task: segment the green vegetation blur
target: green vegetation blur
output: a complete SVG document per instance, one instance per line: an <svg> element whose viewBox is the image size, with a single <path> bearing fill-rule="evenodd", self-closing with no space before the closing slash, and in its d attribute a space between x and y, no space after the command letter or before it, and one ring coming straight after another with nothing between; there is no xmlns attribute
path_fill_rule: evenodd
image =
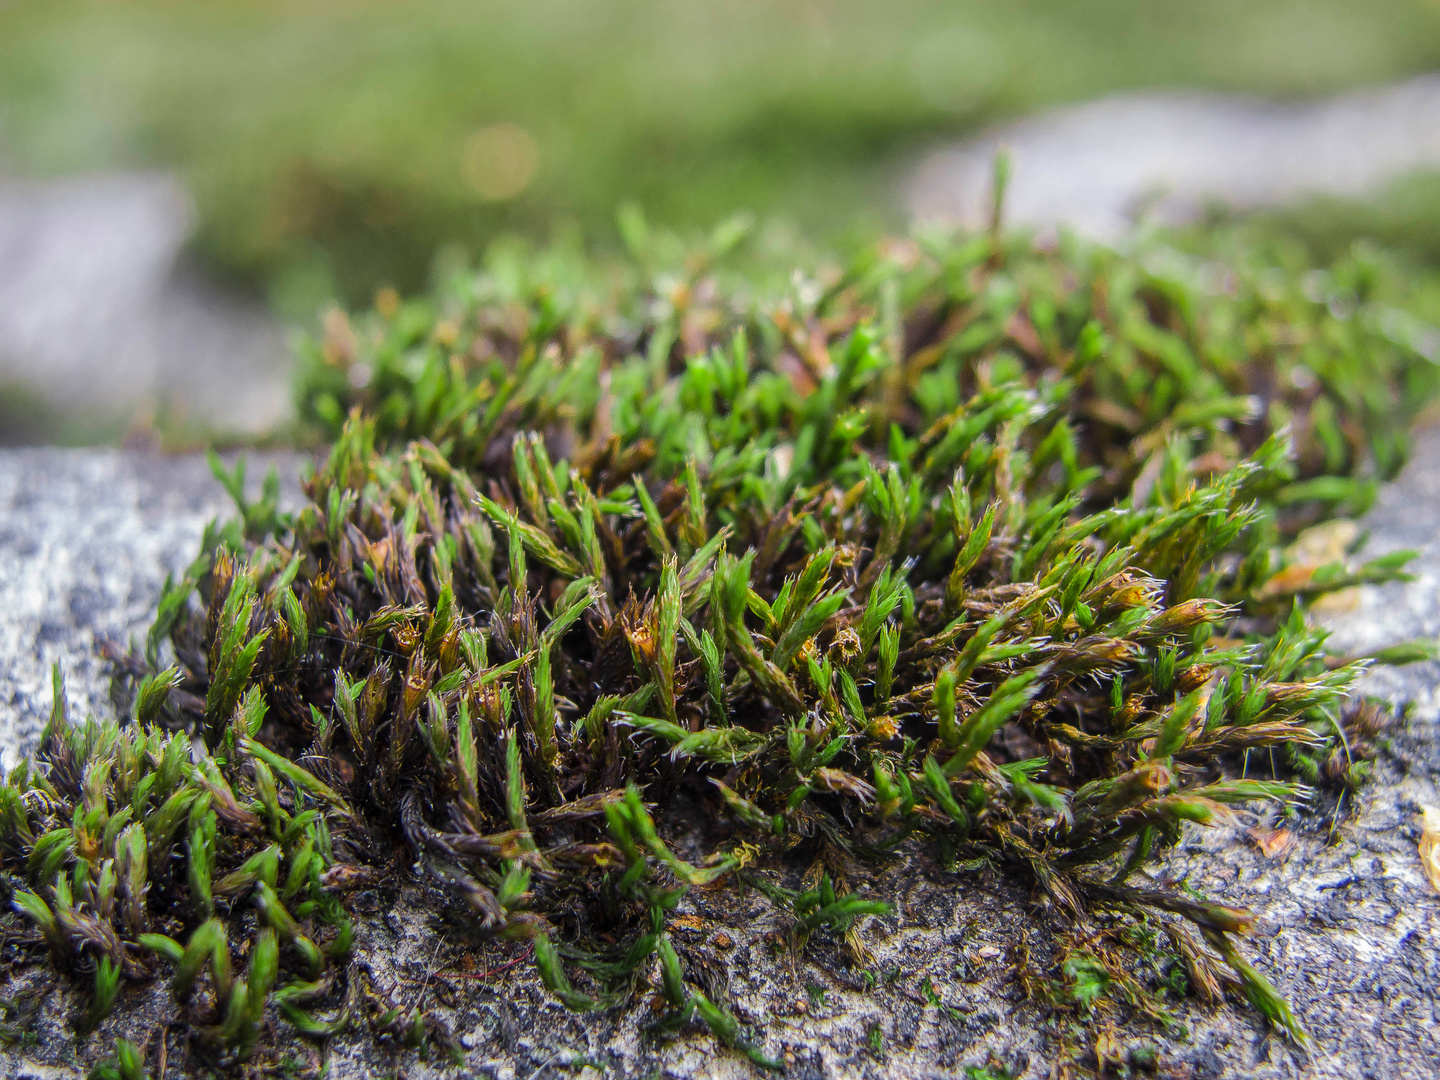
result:
<svg viewBox="0 0 1440 1080"><path fill-rule="evenodd" d="M179 168L199 202L201 253L217 268L268 291L281 308L300 309L327 292L364 300L379 284L423 288L437 252L449 245L472 253L503 232L549 238L560 228L604 240L622 201L637 200L651 220L679 228L707 226L739 208L830 245L900 223L894 179L926 145L1044 105L1141 87L1186 85L1296 97L1397 78L1440 66L1440 3L1435 0L891 0L729 0L13 0L0 6L0 163L7 171L42 175L117 165Z"/></svg>

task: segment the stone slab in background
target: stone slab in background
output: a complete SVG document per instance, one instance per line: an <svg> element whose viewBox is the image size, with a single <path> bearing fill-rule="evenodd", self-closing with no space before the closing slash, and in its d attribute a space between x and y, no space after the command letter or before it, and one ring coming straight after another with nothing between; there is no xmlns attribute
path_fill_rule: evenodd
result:
<svg viewBox="0 0 1440 1080"><path fill-rule="evenodd" d="M195 220L189 196L176 177L162 173L103 173L45 182L0 179L0 390L35 404L51 421L84 431L87 424L104 428L164 407L179 421L210 430L252 434L270 430L290 415L288 388L289 353L280 327L259 302L219 289L183 257ZM41 419L18 416L12 407L3 412L10 426L36 429L6 432L0 424L0 443L46 433Z"/></svg>
<svg viewBox="0 0 1440 1080"><path fill-rule="evenodd" d="M1249 98L1190 92L1127 94L1064 108L1019 121L928 156L913 170L904 188L905 205L917 219L951 221L982 229L989 221L993 162L998 150L1009 151L1012 169L1005 204L1006 222L1052 232L1062 224L1092 238L1115 242L1130 232L1141 213L1168 224L1192 220L1214 202L1240 209L1282 206L1315 196L1368 197L1411 172L1440 170L1440 76L1431 75L1398 85L1354 91L1321 102L1284 104Z"/></svg>
<svg viewBox="0 0 1440 1080"><path fill-rule="evenodd" d="M1168 1076L1179 1078L1426 1078L1440 1072L1440 902L1418 868L1415 816L1421 804L1440 804L1440 749L1435 738L1434 665L1370 675L1369 692L1422 703L1352 817L1333 832L1313 818L1281 856L1266 857L1245 835L1251 820L1205 833L1196 830L1151 876L1159 883L1249 905L1261 920L1245 951L1285 994L1319 1043L1309 1060L1297 1054L1242 1007L1205 1008L1189 998L1178 1011L1186 1036L1124 1028L1124 1047L1154 1040ZM1043 968L1056 954L1040 897L1029 886L989 870L950 874L919 858L905 865L856 870L850 884L862 894L896 904L895 915L870 920L862 936L879 979L869 987L834 942L821 939L795 958L775 943L783 920L763 897L737 889L695 890L684 899L675 938L693 973L728 983L733 1008L794 1077L952 1077L994 1056L1028 1080L1052 1076L1045 1008L1024 997L1012 975L1022 947ZM143 633L163 575L191 559L205 521L229 507L203 460L97 451L0 451L0 743L7 761L34 739L50 707L49 663L61 661L76 711L108 709L104 672L93 651L98 637ZM445 900L404 882L357 896L357 964L374 990L405 1009L420 1001L454 1033L468 1075L518 1080L607 1076L745 1077L759 1072L694 1028L664 1040L647 1031L659 1015L647 1001L596 1015L571 1015L544 992L519 945L469 942L438 924ZM1418 546L1420 584L1363 590L1353 611L1329 616L1337 644L1364 649L1434 630L1440 606L1440 431L1422 434L1414 461L1371 514L1372 550ZM36 967L6 976L0 996L42 1002L31 1046L0 1054L0 1079L79 1077L121 1034L143 1044L166 1039L170 1078L193 1075L184 1027L160 984L126 990L118 1013L93 1036L77 1041L70 1023L84 995ZM463 1074L377 1044L362 1030L321 1045L298 1042L286 1048L301 1070L326 1065L333 1080L355 1080L400 1069L414 1079ZM282 458L282 474L293 478L295 461Z"/></svg>

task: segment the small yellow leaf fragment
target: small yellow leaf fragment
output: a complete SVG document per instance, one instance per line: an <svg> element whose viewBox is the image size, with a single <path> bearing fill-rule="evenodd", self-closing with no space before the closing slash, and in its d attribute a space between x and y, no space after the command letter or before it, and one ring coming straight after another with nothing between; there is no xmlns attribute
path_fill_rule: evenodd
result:
<svg viewBox="0 0 1440 1080"><path fill-rule="evenodd" d="M1341 614L1354 611L1359 607L1362 597L1360 589L1355 587L1351 587L1324 594L1312 601L1311 610L1324 614Z"/></svg>
<svg viewBox="0 0 1440 1080"><path fill-rule="evenodd" d="M1315 572L1325 566L1344 562L1349 547L1359 537L1359 526L1353 521L1340 519L1306 529L1286 551L1286 566L1261 586L1258 595L1267 599L1302 591L1309 586ZM1358 602L1358 594L1342 589L1333 599L1326 597L1330 610L1337 611L1351 610Z"/></svg>
<svg viewBox="0 0 1440 1080"><path fill-rule="evenodd" d="M1421 866L1433 887L1440 893L1440 808L1426 805L1421 807L1421 835L1418 847Z"/></svg>
<svg viewBox="0 0 1440 1080"><path fill-rule="evenodd" d="M1112 1068L1117 1070L1124 1064L1125 1056L1123 1048L1112 1033L1106 1031L1102 1031L1097 1034L1095 1045L1095 1055L1103 1073L1109 1072Z"/></svg>
<svg viewBox="0 0 1440 1080"><path fill-rule="evenodd" d="M1360 535L1360 527L1356 522L1344 519L1337 519L1306 529L1299 534L1287 553L1292 561L1309 564L1313 567L1343 560L1351 546Z"/></svg>
<svg viewBox="0 0 1440 1080"><path fill-rule="evenodd" d="M1294 835L1287 829L1273 829L1259 826L1247 830L1247 835L1256 845L1262 854L1268 858L1275 858L1286 853L1295 843Z"/></svg>

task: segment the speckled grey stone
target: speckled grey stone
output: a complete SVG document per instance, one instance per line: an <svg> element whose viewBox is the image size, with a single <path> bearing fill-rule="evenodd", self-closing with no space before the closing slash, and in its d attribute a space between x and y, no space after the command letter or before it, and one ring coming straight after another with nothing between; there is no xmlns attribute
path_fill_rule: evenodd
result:
<svg viewBox="0 0 1440 1080"><path fill-rule="evenodd" d="M200 455L173 457L110 450L0 449L0 761L8 770L37 737L52 707L51 668L60 663L72 709L79 715L109 711L108 678L96 647L105 638L127 645L131 638L144 639L165 574L180 573L196 555L205 523L234 507ZM292 479L297 468L293 457L258 457L249 466L249 475L257 484L268 464L277 462Z"/></svg>
<svg viewBox="0 0 1440 1080"><path fill-rule="evenodd" d="M1418 807L1440 803L1440 762L1430 708L1423 704L1380 765L1355 814L1334 831L1313 820L1282 857L1268 858L1245 838L1254 816L1208 832L1196 830L1150 875L1156 883L1251 906L1261 921L1243 949L1286 995L1318 1042L1314 1055L1300 1056L1241 1006L1207 1009L1187 998L1168 1033L1128 1025L1119 1033L1122 1048L1151 1040L1161 1049L1162 1075L1178 1078L1431 1078L1440 1073L1440 901L1421 873L1416 852ZM863 895L894 903L894 915L869 919L860 932L879 982L870 988L836 942L820 937L798 956L776 944L784 920L761 895L730 886L692 891L682 902L674 939L692 974L726 982L733 1009L792 1078L952 1078L992 1057L1028 1080L1056 1077L1056 1041L1043 1004L1026 998L1012 974L1023 950L1042 968L1056 955L1055 921L1032 886L990 870L950 872L913 855L887 867L856 867L847 884ZM77 701L102 711L109 706L93 646L98 635L139 633L165 570L185 564L207 516L226 505L202 462L97 452L0 452L0 716L0 733L10 754L33 736L49 706L48 664L61 659ZM352 1080L379 1075L547 1080L554 1077L750 1078L760 1071L694 1027L664 1038L649 1030L660 1014L646 993L633 1005L593 1015L569 1014L542 989L519 944L469 941L444 919L458 910L400 875L391 887L357 895L356 972L375 994L404 1009L420 1006L447 1025L459 1045L457 1065L378 1044L363 1030L324 1043L286 1042L290 1073ZM168 1078L200 1075L177 1011L160 984L127 988L115 1015L90 1037L77 1040L70 1022L84 995L36 967L0 976L0 997L42 1000L30 1045L0 1054L0 1080L76 1078L122 1034L154 1050L165 1041ZM1328 617L1344 648L1366 649L1433 630L1440 621L1440 499L1440 432L1423 435L1415 460L1374 511L1372 550L1419 547L1421 584L1366 591L1353 611ZM1421 665L1371 676L1368 692L1432 701L1436 671Z"/></svg>
<svg viewBox="0 0 1440 1080"><path fill-rule="evenodd" d="M1352 609L1322 616L1322 622L1332 630L1331 644L1335 649L1362 656L1388 645L1419 638L1440 639L1440 427L1421 432L1411 465L1399 483L1382 488L1376 505L1363 524L1372 532L1366 555L1375 556L1403 549L1416 551L1420 557L1410 566L1415 580L1361 588ZM1379 667L1368 673L1359 686L1362 692L1412 707L1415 720L1431 726L1440 720L1440 662L1433 661L1400 667Z"/></svg>

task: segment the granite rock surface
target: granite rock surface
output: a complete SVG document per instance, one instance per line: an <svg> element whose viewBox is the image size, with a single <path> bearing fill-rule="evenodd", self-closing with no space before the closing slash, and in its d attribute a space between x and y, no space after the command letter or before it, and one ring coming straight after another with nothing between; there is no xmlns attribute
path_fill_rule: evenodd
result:
<svg viewBox="0 0 1440 1080"><path fill-rule="evenodd" d="M178 574L195 558L206 523L234 508L201 455L175 457L110 450L0 449L0 764L10 769L38 737L52 706L52 667L59 663L73 711L80 716L110 709L107 671L98 649L106 639L127 647L131 639L144 640L165 575ZM290 497L297 497L297 463L292 455L254 458L248 470L255 487L270 464L289 479Z"/></svg>
<svg viewBox="0 0 1440 1080"><path fill-rule="evenodd" d="M1169 1028L1127 1024L1116 1031L1117 1053L1157 1049L1160 1075L1181 1078L1420 1078L1440 1075L1440 899L1421 873L1416 850L1419 807L1440 802L1440 749L1436 746L1435 664L1368 675L1365 692L1414 705L1356 808L1335 822L1319 815L1296 827L1289 848L1267 855L1246 830L1283 822L1253 817L1207 833L1195 829L1152 878L1255 909L1261 921L1245 952L1280 988L1317 1041L1314 1053L1301 1054L1239 1005L1208 1008L1186 997ZM763 895L734 886L694 891L683 901L675 939L693 976L727 993L737 1015L789 1077L953 1077L989 1063L1025 1079L1086 1074L1059 1070L1058 1025L1014 976L1019 963L1049 967L1062 946L1035 890L990 868L950 871L913 854L890 866L853 868L848 887L896 906L892 915L868 919L860 934L868 958L858 965L837 940L818 939L798 956L782 946L785 922ZM228 505L202 460L94 451L0 451L0 742L7 764L32 743L50 706L49 666L61 662L74 710L110 709L97 640L141 634L162 579L190 560L206 520ZM354 1031L325 1043L286 1043L279 1059L258 1063L283 1076L469 1076L524 1080L558 1077L749 1077L761 1072L693 1026L663 1037L650 1029L660 1013L645 994L632 1006L591 1015L570 1014L543 991L520 945L479 942L458 931L446 898L423 891L401 874L355 899L358 929L355 976L374 1000L430 1012L454 1037L454 1064L437 1050L427 1060ZM163 1044L167 1079L203 1074L164 986L132 987L100 1032L78 1041L69 1023L84 997L40 968L16 968L0 978L0 998L28 1003L28 1041L0 1054L2 1079L79 1077L122 1034L147 1047L152 1071ZM1383 495L1369 520L1371 549L1419 548L1416 582L1362 591L1349 610L1326 614L1339 648L1362 652L1440 628L1440 431L1423 434L1412 466Z"/></svg>

